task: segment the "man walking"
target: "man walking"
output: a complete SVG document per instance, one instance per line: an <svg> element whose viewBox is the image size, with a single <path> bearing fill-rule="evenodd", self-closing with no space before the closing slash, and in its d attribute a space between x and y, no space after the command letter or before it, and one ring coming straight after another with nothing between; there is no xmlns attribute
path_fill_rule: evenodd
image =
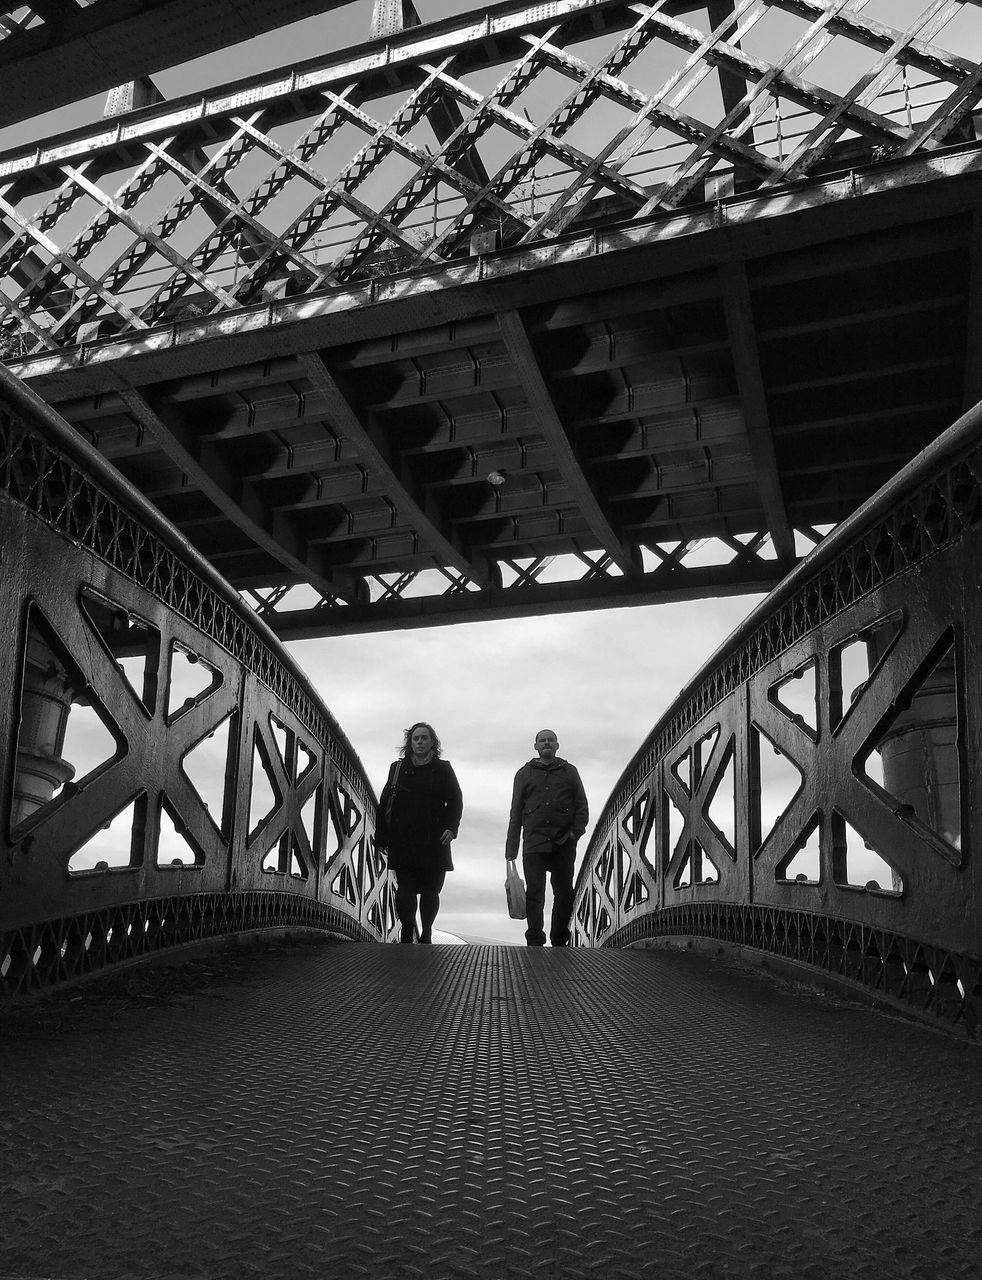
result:
<svg viewBox="0 0 982 1280"><path fill-rule="evenodd" d="M523 865L526 884L526 939L529 946L542 946L545 942L543 923L547 872L551 879L553 902L549 940L555 948L569 945L574 892L573 877L577 840L584 834L588 820L588 802L578 771L573 765L557 756L558 738L552 729L537 732L534 744L537 757L521 767L515 776L505 850L506 860L517 858L521 831L523 838Z"/></svg>

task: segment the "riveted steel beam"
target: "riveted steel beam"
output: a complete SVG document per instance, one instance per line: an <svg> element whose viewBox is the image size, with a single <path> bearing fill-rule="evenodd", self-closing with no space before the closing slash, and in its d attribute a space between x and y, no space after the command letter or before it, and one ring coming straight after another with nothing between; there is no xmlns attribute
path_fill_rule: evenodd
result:
<svg viewBox="0 0 982 1280"><path fill-rule="evenodd" d="M607 553L622 572L630 574L637 570L629 549L617 534L586 476L550 393L524 323L518 312L510 311L499 316L500 329L510 356L519 374L520 382L538 428L545 438L572 496L601 548Z"/></svg>
<svg viewBox="0 0 982 1280"><path fill-rule="evenodd" d="M970 60L928 42L920 30L906 32L865 15L853 5L836 5L830 19L830 27L833 32L882 52L896 45L898 62L917 68L930 76L943 76L956 80L972 72L975 66ZM828 8L827 0L767 0L772 6L815 21L823 17ZM974 5L978 0L968 0Z"/></svg>
<svg viewBox="0 0 982 1280"><path fill-rule="evenodd" d="M0 250L6 316L0 341L22 371L197 543L208 547L241 589L272 588L259 604L274 625L296 575L248 539L137 428L115 391L118 375L175 413L244 486L246 513L271 513L332 578L343 569L373 603L425 612L415 599L483 594L474 569L484 562L514 597L554 582L647 577L668 542L717 541L738 560L731 574L754 582L767 555L786 565L802 525L839 519L948 419L964 393L960 361L971 302L970 224L982 175L982 153L965 124L980 67L903 32L834 26L862 6L830 0L788 22L769 0L638 4L576 0L542 6L508 3L217 90L194 101L173 101L0 160L0 197L15 212ZM835 38L853 40L888 80L923 57L937 60L939 96L898 112L869 76L844 89L820 56ZM819 120L857 136L817 159L827 176L759 190L789 158L786 105L791 102L800 138ZM831 474L807 465L852 428L857 446ZM794 41L776 61L762 61L759 24ZM648 53L669 58L669 79L645 83ZM730 87L722 98L701 89L716 74ZM673 559L670 572L686 580L693 555ZM928 34L942 7L924 0ZM317 352L313 376L296 352Z"/></svg>
<svg viewBox="0 0 982 1280"><path fill-rule="evenodd" d="M373 37L387 37L411 27L420 25L421 20L412 0L374 0L371 24L371 33Z"/></svg>
<svg viewBox="0 0 982 1280"><path fill-rule="evenodd" d="M905 31L897 33L889 45L844 95L830 95L831 101L821 117L768 180L768 184L777 184L789 178L801 177L820 162L834 143L847 128L862 130L862 123L867 111L867 104L875 101L899 74L899 54L918 36L929 39L940 31L960 6L950 0L934 0ZM920 147L928 148L934 145L933 129L918 133ZM911 146L914 129L907 129L906 145Z"/></svg>
<svg viewBox="0 0 982 1280"><path fill-rule="evenodd" d="M487 572L449 533L431 495L420 492L408 469L402 465L398 452L390 446L374 417L362 407L356 408L351 392L346 389L343 376L329 369L322 355L308 352L300 360L312 384L327 402L329 418L343 433L355 442L358 455L383 490L396 505L436 560L453 567L477 583L486 583Z"/></svg>
<svg viewBox="0 0 982 1280"><path fill-rule="evenodd" d="M768 525L778 557L786 565L794 560L794 539L783 494L770 426L765 390L760 368L752 302L745 269L735 263L720 267L720 278L730 340L750 451Z"/></svg>
<svg viewBox="0 0 982 1280"><path fill-rule="evenodd" d="M973 215L970 254L970 269L968 275L968 309L965 348L965 362L963 408L967 410L982 400L982 213L976 211Z"/></svg>
<svg viewBox="0 0 982 1280"><path fill-rule="evenodd" d="M462 592L424 598L405 598L335 609L328 607L297 610L268 618L280 638L287 641L326 636L395 630L416 626L435 626L501 618L518 618L579 611L592 608L658 604L769 591L782 577L772 562L758 560L750 575L745 564L738 562L723 567L680 569L673 563L646 575L616 577L598 576L574 582L542 582L516 589L492 588L478 592Z"/></svg>
<svg viewBox="0 0 982 1280"><path fill-rule="evenodd" d="M191 481L246 538L301 581L308 581L325 594L345 598L354 594L351 579L343 573L335 573L311 554L305 539L288 518L266 507L254 486L237 476L212 445L199 443L179 412L159 398L122 384L118 388L119 396L140 426L153 437L160 449L189 477Z"/></svg>
<svg viewBox="0 0 982 1280"><path fill-rule="evenodd" d="M719 78L721 94L725 111L728 113L741 104L747 91L747 80L726 69L721 69ZM736 16L736 8L733 0L708 0L707 9L710 25L715 32L725 25L731 24Z"/></svg>

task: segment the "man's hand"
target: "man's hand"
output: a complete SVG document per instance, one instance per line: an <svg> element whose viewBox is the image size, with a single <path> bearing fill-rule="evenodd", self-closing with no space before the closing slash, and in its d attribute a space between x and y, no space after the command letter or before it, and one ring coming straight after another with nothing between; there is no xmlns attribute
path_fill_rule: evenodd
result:
<svg viewBox="0 0 982 1280"><path fill-rule="evenodd" d="M450 830L444 830L441 836L441 844L444 846L448 846L454 838L454 833Z"/></svg>

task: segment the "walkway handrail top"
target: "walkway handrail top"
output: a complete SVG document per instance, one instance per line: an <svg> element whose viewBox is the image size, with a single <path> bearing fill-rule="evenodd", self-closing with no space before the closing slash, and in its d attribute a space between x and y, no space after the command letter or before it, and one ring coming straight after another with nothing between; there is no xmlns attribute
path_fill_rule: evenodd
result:
<svg viewBox="0 0 982 1280"><path fill-rule="evenodd" d="M0 363L0 394L9 404L22 412L33 430L39 430L50 444L66 455L113 498L139 518L148 531L186 564L276 656L277 660L309 697L371 790L367 773L357 753L303 670L279 639L211 565L157 510L128 480L38 395Z"/></svg>
<svg viewBox="0 0 982 1280"><path fill-rule="evenodd" d="M590 843L605 836L631 791L635 789L635 775L652 746L667 730L678 713L729 656L740 649L766 620L774 615L810 580L827 567L862 533L895 508L930 476L947 468L982 437L982 405L981 401L958 419L940 436L824 538L746 617L684 686L672 703L657 721L616 782L593 830ZM580 879L588 868L589 856L581 864Z"/></svg>

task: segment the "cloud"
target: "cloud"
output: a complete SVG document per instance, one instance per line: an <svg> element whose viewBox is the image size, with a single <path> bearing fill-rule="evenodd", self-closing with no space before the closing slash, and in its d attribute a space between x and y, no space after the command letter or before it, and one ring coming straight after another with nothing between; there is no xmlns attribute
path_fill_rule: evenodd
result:
<svg viewBox="0 0 982 1280"><path fill-rule="evenodd" d="M354 746L378 792L401 744L405 728L418 719L434 724L461 783L466 808L443 898L438 927L457 935L521 943L524 924L509 920L505 909L503 845L514 772L531 755L536 730L553 727L560 737L560 753L579 767L595 821L629 759L683 686L756 603L757 596L474 623L298 642L289 646Z"/></svg>

